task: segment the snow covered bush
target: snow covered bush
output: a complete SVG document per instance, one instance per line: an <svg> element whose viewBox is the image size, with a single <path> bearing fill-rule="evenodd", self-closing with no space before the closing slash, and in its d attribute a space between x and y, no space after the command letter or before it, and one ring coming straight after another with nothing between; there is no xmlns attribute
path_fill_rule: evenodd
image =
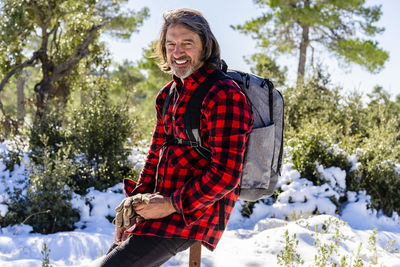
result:
<svg viewBox="0 0 400 267"><path fill-rule="evenodd" d="M335 142L336 140L336 129L334 125L329 124L321 125L318 121L314 120L306 124L304 128L298 130L297 134L289 140L287 141L290 148L288 148L291 162L293 163L295 169L299 171L302 177L305 177L314 183L314 185L320 185L327 182L326 178L317 170L319 164L326 168L334 166L346 171L350 175L351 164L347 159L345 152L341 150Z"/></svg>
<svg viewBox="0 0 400 267"><path fill-rule="evenodd" d="M348 191L357 191L365 190L371 197L371 207L378 210L382 210L384 214L391 216L394 211L400 213L400 176L400 172L396 168L398 165L394 154L390 152L391 148L398 149L391 139L394 133L388 133L387 130L376 131L374 138L367 138L357 145L360 147L350 152L346 152L339 146L343 146L348 149L344 143L335 143L338 135L335 132L335 126L330 124L319 126L317 121L312 121L298 131L297 135L291 139L287 141L290 147L287 148L290 159L295 169L299 171L301 176L313 182L314 185L322 185L330 181L329 177L326 177L326 172L322 172L317 169L335 167L345 171L345 185L340 188L331 187L338 193L342 195L338 198L334 198L330 199L338 206L346 201L344 193ZM348 160L352 158L354 162Z"/></svg>
<svg viewBox="0 0 400 267"><path fill-rule="evenodd" d="M0 154L0 160L3 161L4 166L5 164L5 169L11 172L14 171L15 166L17 165L21 165L21 161L23 152L20 150L7 150Z"/></svg>
<svg viewBox="0 0 400 267"><path fill-rule="evenodd" d="M371 197L371 207L382 211L387 215L391 216L393 211L400 212L400 192L400 181L398 168L400 156L400 98L392 101L389 94L379 86L375 87L372 93L367 95L369 99L369 103L363 103L362 96L356 93L346 96L338 95L338 89L328 89L329 82L327 77L321 72L317 71L312 79L308 81L304 87L292 88L283 92L285 99L285 132L286 148L290 153L290 159L295 169L299 171L302 177L312 181L314 185L323 185L327 180L316 170L319 165L325 168L335 166L346 172L346 191L357 191L365 190ZM357 166L348 162L348 158L355 159ZM340 202L346 202L343 198Z"/></svg>
<svg viewBox="0 0 400 267"><path fill-rule="evenodd" d="M69 154L66 158L72 159L77 167L69 185L74 187L76 193L83 194L87 193L88 188L93 187L100 190L106 189L121 181L123 177L137 175L128 159L130 151L128 141L133 131L134 126L126 105L113 104L109 98L106 87L112 83L99 80L96 86L100 91L94 92L93 96L87 97L85 103L72 110L65 108L64 112L54 111L49 112L44 119L35 123L30 130L30 158L39 165L43 155L43 148L47 147L56 152L62 147L69 147Z"/></svg>
<svg viewBox="0 0 400 267"><path fill-rule="evenodd" d="M33 163L28 167L29 179L18 188L9 191L9 197L7 201L8 210L4 217L0 218L2 227L15 224L28 224L33 227L33 231L46 234L62 231L69 231L75 228L74 224L79 220L79 212L72 208L71 202L73 190L69 185L72 184L70 180L76 169L74 162L66 156L70 153L61 147L56 153L49 147L42 149L42 154L38 160L41 163Z"/></svg>
<svg viewBox="0 0 400 267"><path fill-rule="evenodd" d="M369 138L364 138L358 143L357 148L352 152L359 162L354 167L356 175L347 177L348 190L355 191L365 190L371 197L371 203L372 207L378 210L383 210L384 214L391 216L394 210L400 214L400 172L398 166L400 166L400 114L385 115L382 109L386 109L384 101L381 106L377 106L373 105L375 112L371 111L369 124L375 122L375 126L370 128L368 134ZM397 102L399 107L400 111L400 102ZM381 113L378 117L376 113Z"/></svg>
<svg viewBox="0 0 400 267"><path fill-rule="evenodd" d="M391 216L395 210L400 215L400 172L395 168L399 165L389 160L383 160L375 158L369 158L364 152L359 158L359 162L357 172L357 176L351 181L349 181L349 190L355 191L366 190L371 197L371 207L377 210L382 210L384 214Z"/></svg>

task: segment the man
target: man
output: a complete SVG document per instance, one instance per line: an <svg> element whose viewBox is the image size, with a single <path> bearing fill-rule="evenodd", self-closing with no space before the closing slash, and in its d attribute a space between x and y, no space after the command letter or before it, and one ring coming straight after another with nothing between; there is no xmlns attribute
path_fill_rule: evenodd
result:
<svg viewBox="0 0 400 267"><path fill-rule="evenodd" d="M102 266L159 266L177 253L186 249L198 241L210 250L214 250L221 237L238 196L240 179L247 138L253 123L252 113L244 95L233 81L229 79L219 80L212 85L203 101L201 111L200 134L204 146L211 151L211 158L203 157L194 147L167 141L171 138L187 139L184 129L184 112L190 97L213 71L220 71L220 55L219 46L206 20L198 11L186 9L177 9L164 13L164 24L162 28L158 45L158 53L162 70L173 74L173 80L160 91L156 99L157 121L150 149L143 169L136 186L131 180L124 180L124 187L127 197L142 193L151 193L149 204L140 204L135 207L136 213L144 218L143 222L137 223L133 222L130 228L117 227L114 248L107 254ZM164 102L171 89L172 84L176 84L170 103L163 118L162 114ZM127 239L127 232L131 237Z"/></svg>

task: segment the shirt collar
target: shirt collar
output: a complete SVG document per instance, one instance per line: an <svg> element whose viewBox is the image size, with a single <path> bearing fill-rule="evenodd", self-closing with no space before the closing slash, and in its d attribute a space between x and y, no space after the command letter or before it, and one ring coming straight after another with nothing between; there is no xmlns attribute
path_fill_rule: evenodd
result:
<svg viewBox="0 0 400 267"><path fill-rule="evenodd" d="M204 81L207 75L214 71L214 69L210 69L203 65L203 66L198 69L186 78L184 79L184 83L187 84L191 84L195 83L199 85L201 83ZM182 80L178 77L174 75L173 74L173 79L177 85L176 88L181 88L182 86Z"/></svg>

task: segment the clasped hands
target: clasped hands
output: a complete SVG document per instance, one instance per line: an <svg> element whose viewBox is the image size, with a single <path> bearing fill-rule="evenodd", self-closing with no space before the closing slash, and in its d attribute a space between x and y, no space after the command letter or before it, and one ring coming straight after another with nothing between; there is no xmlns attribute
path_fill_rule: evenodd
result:
<svg viewBox="0 0 400 267"><path fill-rule="evenodd" d="M133 196L125 198L120 203L115 210L118 213L112 223L116 226L116 231L114 239L115 242L118 243L128 238L128 236L125 231L130 227L135 224L141 222L145 220L162 218L176 212L169 197L165 197L157 193L152 194L148 193L144 194L137 194Z"/></svg>

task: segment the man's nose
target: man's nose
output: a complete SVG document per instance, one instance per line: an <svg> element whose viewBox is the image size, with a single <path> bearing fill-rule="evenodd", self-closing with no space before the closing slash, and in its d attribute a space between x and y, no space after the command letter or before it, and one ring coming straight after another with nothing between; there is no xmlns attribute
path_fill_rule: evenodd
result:
<svg viewBox="0 0 400 267"><path fill-rule="evenodd" d="M180 56L184 53L184 51L180 45L176 45L174 50L173 53L174 57L176 58Z"/></svg>

